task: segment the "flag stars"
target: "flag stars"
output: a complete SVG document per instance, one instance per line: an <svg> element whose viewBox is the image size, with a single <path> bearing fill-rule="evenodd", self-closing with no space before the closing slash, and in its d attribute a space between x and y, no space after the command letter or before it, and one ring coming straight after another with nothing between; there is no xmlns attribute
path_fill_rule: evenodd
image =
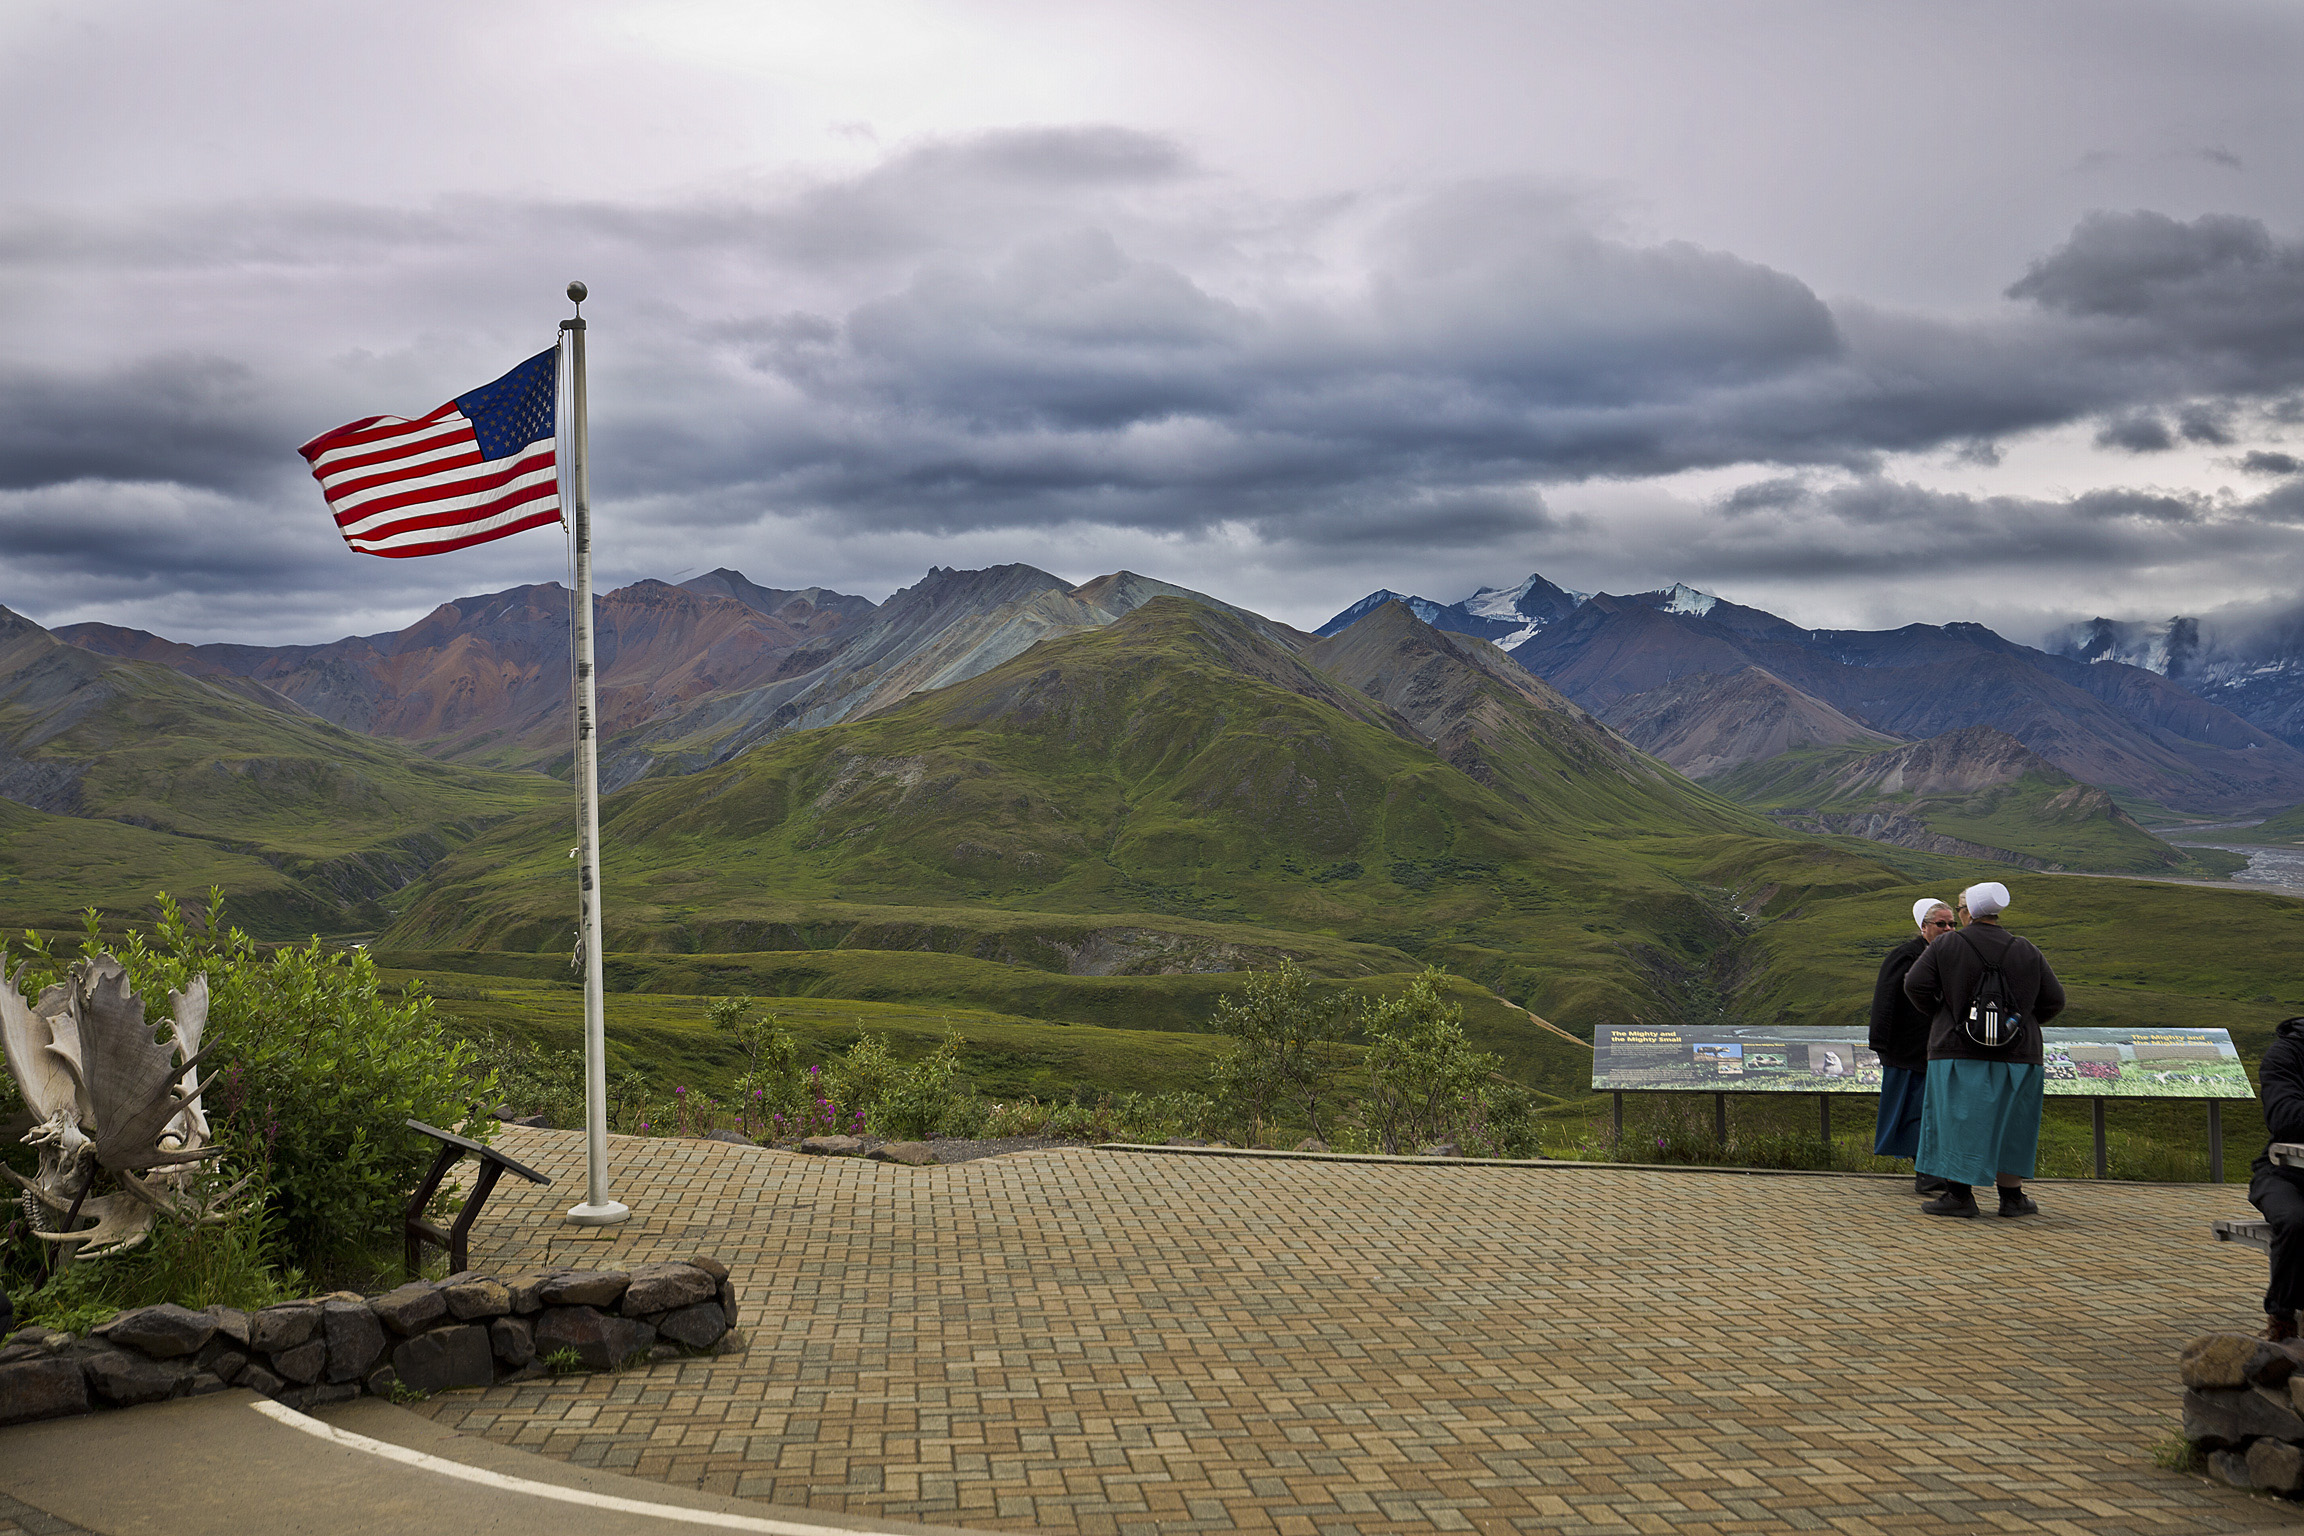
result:
<svg viewBox="0 0 2304 1536"><path fill-rule="evenodd" d="M457 398L456 406L471 423L484 461L510 456L530 444L554 436L558 351L556 347L533 356L497 380Z"/></svg>

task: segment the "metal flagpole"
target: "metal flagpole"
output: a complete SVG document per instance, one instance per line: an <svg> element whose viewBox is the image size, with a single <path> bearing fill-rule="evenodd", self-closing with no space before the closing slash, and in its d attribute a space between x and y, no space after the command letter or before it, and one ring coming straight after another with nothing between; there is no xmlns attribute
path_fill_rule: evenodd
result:
<svg viewBox="0 0 2304 1536"><path fill-rule="evenodd" d="M585 995L585 1062L588 1181L586 1201L568 1210L566 1219L578 1225L613 1225L629 1218L630 1208L609 1198L607 1188L603 957L604 938L600 886L595 664L592 600L584 321L579 310L588 290L582 282L570 282L567 291L579 314L560 323L570 351L570 495L575 553L574 631L576 739L574 773L579 788L581 832L579 876Z"/></svg>

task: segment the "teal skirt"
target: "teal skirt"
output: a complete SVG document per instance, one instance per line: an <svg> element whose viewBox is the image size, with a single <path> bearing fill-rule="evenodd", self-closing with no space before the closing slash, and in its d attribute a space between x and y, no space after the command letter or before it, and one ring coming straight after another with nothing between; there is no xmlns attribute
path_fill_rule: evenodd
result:
<svg viewBox="0 0 2304 1536"><path fill-rule="evenodd" d="M1930 1060L1922 1106L1916 1169L1920 1173L1971 1186L1992 1185L2000 1173L2029 1178L2035 1170L2045 1076L2040 1065L1964 1059Z"/></svg>

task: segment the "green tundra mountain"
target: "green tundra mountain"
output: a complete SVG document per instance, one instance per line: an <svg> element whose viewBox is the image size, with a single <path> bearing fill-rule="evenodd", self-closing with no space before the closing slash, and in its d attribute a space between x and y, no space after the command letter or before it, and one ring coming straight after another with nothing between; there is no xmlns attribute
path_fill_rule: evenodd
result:
<svg viewBox="0 0 2304 1536"><path fill-rule="evenodd" d="M1894 869L1833 842L1788 835L1643 756L1482 642L1438 634L1395 605L1328 642L1291 642L1216 606L1160 596L1102 628L1046 641L991 670L873 717L778 737L722 766L672 780L643 780L603 802L609 950L728 957L771 950L883 953L930 989L941 973L955 1001L981 997L963 973L986 962L1058 976L1114 978L1151 997L1207 998L1185 982L1288 955L1330 978L1380 978L1437 963L1574 1030L1604 1019L1678 1017L1693 979L1755 910L1897 882ZM570 924L566 829L556 817L512 819L443 859L379 948L387 952L565 950Z"/></svg>
<svg viewBox="0 0 2304 1536"><path fill-rule="evenodd" d="M2038 870L2221 876L2246 860L2214 849L2183 850L2166 843L2129 816L2104 789L2077 781L2006 733L1989 726L1971 726L1917 742L1883 749L1862 743L1800 750L1739 766L1708 781L1708 788L1764 811L1781 824L1802 831L1857 836L1957 858L1982 859Z"/></svg>
<svg viewBox="0 0 2304 1536"><path fill-rule="evenodd" d="M17 614L0 608L0 795L5 795L8 884L0 887L0 911L42 922L140 890L139 910L163 884L183 895L215 882L233 894L242 911L276 931L335 931L372 925L385 914L375 902L410 884L439 856L497 820L569 799L567 789L543 777L446 766L401 745L330 725L252 680L194 678L168 666L108 657L63 642Z"/></svg>

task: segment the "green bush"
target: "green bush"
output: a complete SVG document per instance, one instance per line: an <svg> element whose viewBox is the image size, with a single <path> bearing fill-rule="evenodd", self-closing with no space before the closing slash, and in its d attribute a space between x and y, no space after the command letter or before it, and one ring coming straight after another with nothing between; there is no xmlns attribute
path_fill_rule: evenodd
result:
<svg viewBox="0 0 2304 1536"><path fill-rule="evenodd" d="M1453 1137L1461 1140L1466 1128L1479 1121L1485 1085L1500 1065L1497 1057L1473 1050L1462 1028L1462 1007L1442 998L1443 971L1429 967L1399 998L1378 1005L1370 1014L1365 1062L1369 1092L1361 1111L1386 1154Z"/></svg>
<svg viewBox="0 0 2304 1536"><path fill-rule="evenodd" d="M262 954L245 932L226 926L221 891L210 890L204 928L196 932L164 892L157 927L105 944L90 911L82 954L108 949L118 957L155 1022L166 1011L166 995L206 973L211 996L203 1074L214 1074L203 1102L227 1167L259 1171L267 1191L268 1232L278 1261L331 1278L365 1279L396 1249L406 1200L429 1166L436 1146L403 1125L410 1118L450 1127L467 1120L472 1100L493 1104L499 1087L470 1044L451 1033L421 989L388 995L366 951L328 952L318 942ZM28 933L26 973L19 984L29 990L60 977L66 964Z"/></svg>
<svg viewBox="0 0 2304 1536"><path fill-rule="evenodd" d="M1214 1097L1244 1129L1250 1144L1262 1138L1283 1107L1295 1111L1316 1138L1324 1135L1324 1118L1335 1113L1336 1086L1343 1062L1342 1042L1361 1027L1361 1006L1345 994L1318 994L1307 974L1285 958L1274 971L1248 973L1238 991L1219 998L1212 1021L1215 1030L1232 1040L1232 1048L1213 1068Z"/></svg>
<svg viewBox="0 0 2304 1536"><path fill-rule="evenodd" d="M934 1135L961 1116L962 1101L975 1102L955 1080L964 1039L949 1028L945 1040L927 1057L889 1079L869 1107L870 1122L876 1133L892 1138L915 1139ZM851 1063L866 1042L860 1041L850 1054ZM850 1088L851 1102L863 1103ZM879 1041L879 1036L867 1036L866 1041Z"/></svg>
<svg viewBox="0 0 2304 1536"><path fill-rule="evenodd" d="M824 1075L829 1085L828 1097L850 1110L861 1110L869 1114L905 1073L891 1055L885 1036L867 1033L852 1045L837 1065Z"/></svg>

